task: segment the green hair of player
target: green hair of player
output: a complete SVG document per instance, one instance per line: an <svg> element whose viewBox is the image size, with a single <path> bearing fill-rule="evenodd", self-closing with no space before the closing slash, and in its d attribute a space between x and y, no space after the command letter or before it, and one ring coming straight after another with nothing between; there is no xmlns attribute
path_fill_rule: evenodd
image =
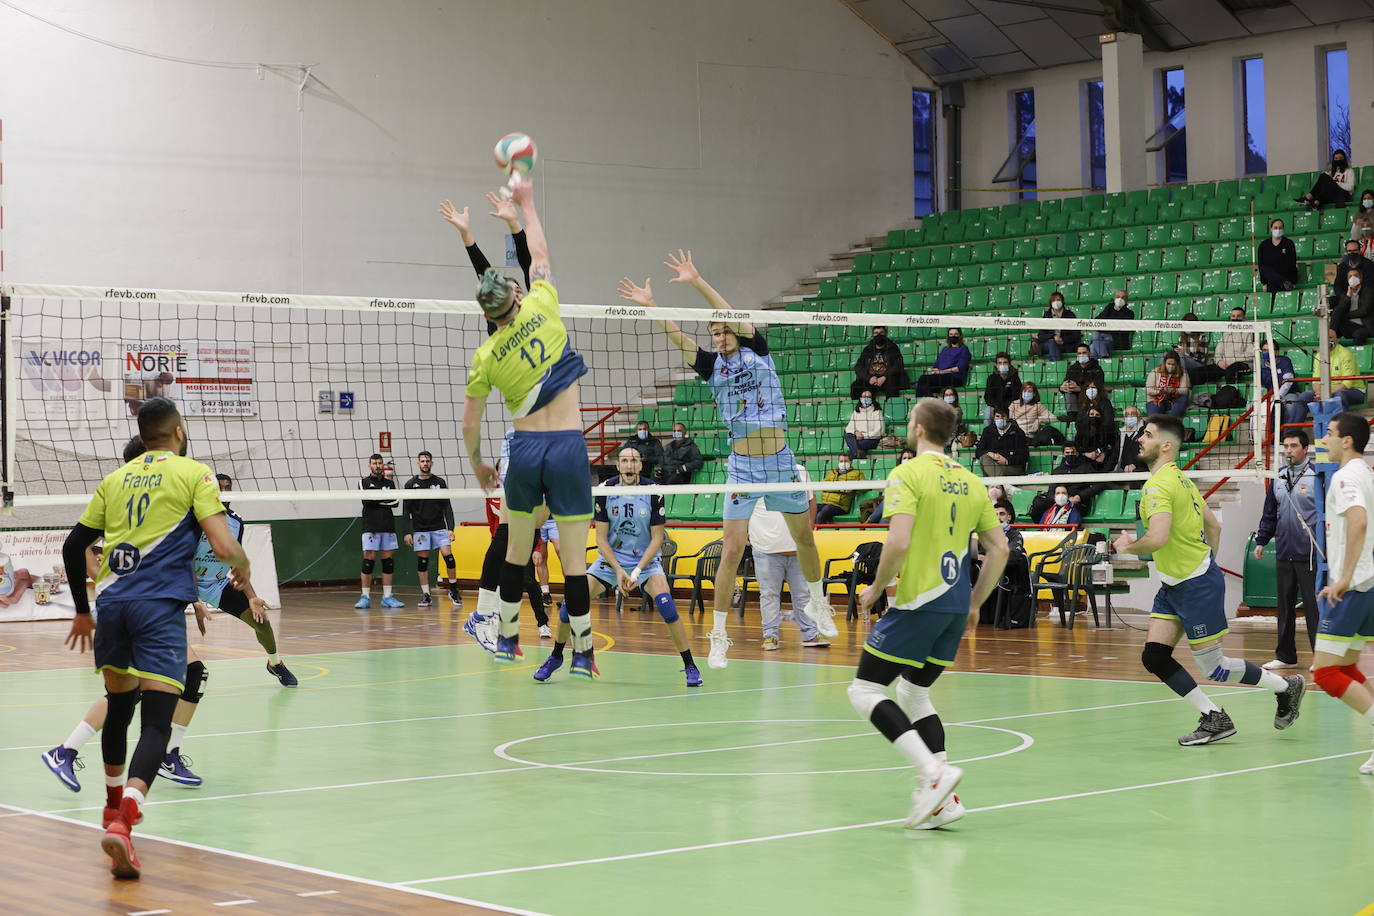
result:
<svg viewBox="0 0 1374 916"><path fill-rule="evenodd" d="M510 281L494 268L488 267L481 276L477 288L476 300L488 318L503 318L508 310L507 303L513 292Z"/></svg>

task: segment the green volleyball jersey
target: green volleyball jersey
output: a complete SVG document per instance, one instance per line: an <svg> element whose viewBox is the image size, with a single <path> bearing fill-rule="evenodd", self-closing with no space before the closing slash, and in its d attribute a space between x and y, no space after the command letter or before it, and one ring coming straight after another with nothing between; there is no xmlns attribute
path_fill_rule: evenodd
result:
<svg viewBox="0 0 1374 916"><path fill-rule="evenodd" d="M884 494L885 518L903 514L915 516L910 545L900 571L894 605L899 609L919 609L948 613L967 613L971 589L971 535L997 528L1001 523L980 479L950 457L929 451L896 467L888 476L889 485Z"/></svg>
<svg viewBox="0 0 1374 916"><path fill-rule="evenodd" d="M105 548L96 581L97 595L110 599L159 598L197 600L198 592L193 561L202 533L199 521L225 511L213 472L202 463L164 451L149 451L103 478L80 520L80 524L104 532Z"/></svg>
<svg viewBox="0 0 1374 916"><path fill-rule="evenodd" d="M512 417L522 418L546 405L588 371L582 358L571 346L565 326L561 318L556 290L547 281L536 281L522 300L517 314L511 322L497 329L478 348L473 357L466 388L467 397L485 398L493 389L501 391Z"/></svg>
<svg viewBox="0 0 1374 916"><path fill-rule="evenodd" d="M1162 580L1172 586L1207 571L1210 547L1206 540L1204 522L1204 502L1194 482L1183 474L1173 461L1154 472L1144 485L1140 502L1140 515L1147 529L1152 516L1166 512L1171 514L1170 534L1164 546L1153 552L1154 565Z"/></svg>

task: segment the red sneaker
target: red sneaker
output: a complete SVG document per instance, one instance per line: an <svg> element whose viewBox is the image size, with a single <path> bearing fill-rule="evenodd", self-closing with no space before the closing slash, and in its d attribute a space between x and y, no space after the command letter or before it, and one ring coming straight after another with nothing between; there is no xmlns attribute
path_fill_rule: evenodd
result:
<svg viewBox="0 0 1374 916"><path fill-rule="evenodd" d="M136 879L140 877L140 865L130 835L130 827L123 810L109 826L101 842L102 849L112 859L111 874L120 879Z"/></svg>
<svg viewBox="0 0 1374 916"><path fill-rule="evenodd" d="M108 829L111 824L119 817L120 809L107 806L103 809L102 818L102 826ZM139 810L137 818L134 822L135 826L143 821L143 813Z"/></svg>

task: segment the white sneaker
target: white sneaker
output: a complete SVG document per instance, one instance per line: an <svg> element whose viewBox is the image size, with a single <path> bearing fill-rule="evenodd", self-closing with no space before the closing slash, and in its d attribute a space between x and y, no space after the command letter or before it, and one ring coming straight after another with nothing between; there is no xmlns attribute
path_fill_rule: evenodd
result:
<svg viewBox="0 0 1374 916"><path fill-rule="evenodd" d="M724 632L713 631L709 634L710 644L710 650L708 656L708 666L713 669L723 669L727 667L728 663L726 655L728 648L733 644L726 636Z"/></svg>
<svg viewBox="0 0 1374 916"><path fill-rule="evenodd" d="M1261 667L1266 670L1282 670L1295 668L1299 667L1297 663L1289 663L1276 659L1264 663Z"/></svg>
<svg viewBox="0 0 1374 916"><path fill-rule="evenodd" d="M927 782L923 780L912 793L913 805L904 823L906 829L918 829L929 820L934 812L941 809L953 794L964 774L962 769L946 764L940 764L936 776Z"/></svg>
<svg viewBox="0 0 1374 916"><path fill-rule="evenodd" d="M826 637L833 638L838 636L838 631L833 619L833 611L828 602L814 603L808 606L806 613L815 623L821 634Z"/></svg>
<svg viewBox="0 0 1374 916"><path fill-rule="evenodd" d="M918 826L914 829L935 829L962 819L967 813L958 796L953 794L949 801L942 807L933 813L928 820Z"/></svg>
<svg viewBox="0 0 1374 916"><path fill-rule="evenodd" d="M1361 774L1368 775L1374 775L1374 753L1370 757L1365 763L1360 766L1359 771Z"/></svg>
<svg viewBox="0 0 1374 916"><path fill-rule="evenodd" d="M552 638L552 633L550 627L547 625L541 625L539 628L539 635L541 639L548 639Z"/></svg>

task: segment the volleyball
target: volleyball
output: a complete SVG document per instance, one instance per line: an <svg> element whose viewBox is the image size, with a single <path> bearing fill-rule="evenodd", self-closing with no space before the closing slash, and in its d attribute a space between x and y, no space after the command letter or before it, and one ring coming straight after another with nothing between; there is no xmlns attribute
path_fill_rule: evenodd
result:
<svg viewBox="0 0 1374 916"><path fill-rule="evenodd" d="M521 133L510 133L500 139L494 147L494 157L497 165L509 173L528 173L533 167L537 159L537 151L534 143L528 135Z"/></svg>

